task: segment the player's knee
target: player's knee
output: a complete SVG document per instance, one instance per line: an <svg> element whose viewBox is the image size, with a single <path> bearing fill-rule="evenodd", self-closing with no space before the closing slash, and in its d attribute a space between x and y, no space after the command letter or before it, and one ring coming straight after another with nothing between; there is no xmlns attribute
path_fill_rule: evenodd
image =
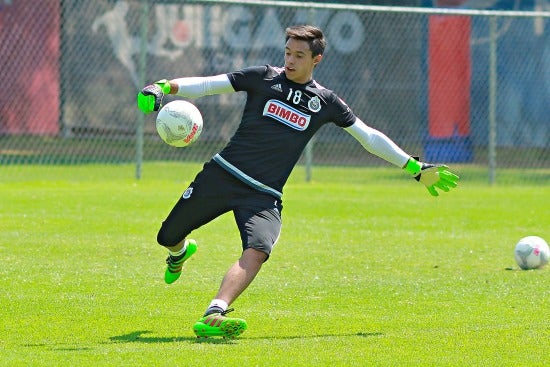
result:
<svg viewBox="0 0 550 367"><path fill-rule="evenodd" d="M273 244L265 243L254 243L256 244L246 245L243 246L243 250L249 249L253 249L256 250L259 257L262 257L263 262L265 262L269 259L273 246Z"/></svg>
<svg viewBox="0 0 550 367"><path fill-rule="evenodd" d="M158 244L164 247L171 247L175 246L182 241L185 237L186 236L179 233L174 233L170 231L163 225L159 231L157 235L157 240Z"/></svg>

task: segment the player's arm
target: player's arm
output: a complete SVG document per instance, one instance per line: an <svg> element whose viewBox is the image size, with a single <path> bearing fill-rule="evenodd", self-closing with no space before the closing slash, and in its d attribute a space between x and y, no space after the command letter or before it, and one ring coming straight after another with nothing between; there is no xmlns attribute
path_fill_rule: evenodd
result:
<svg viewBox="0 0 550 367"><path fill-rule="evenodd" d="M146 114L160 109L162 105L162 100L165 94L176 94L183 97L190 98L198 98L204 96L211 95L234 92L234 89L226 73L221 75L202 77L192 77L180 78L169 80L163 79L145 87L139 92L137 97L138 107Z"/></svg>
<svg viewBox="0 0 550 367"><path fill-rule="evenodd" d="M422 162L406 153L389 138L381 132L368 126L357 117L355 123L344 129L349 133L369 152L407 171L418 181L425 185L432 196L439 196L437 189L444 191L448 191L457 186L458 176L449 171L448 167L444 165L436 165Z"/></svg>
<svg viewBox="0 0 550 367"><path fill-rule="evenodd" d="M371 153L399 167L404 167L411 156L405 152L383 133L375 129L368 126L357 117L355 123L344 129L350 134L357 140L358 140L365 149Z"/></svg>

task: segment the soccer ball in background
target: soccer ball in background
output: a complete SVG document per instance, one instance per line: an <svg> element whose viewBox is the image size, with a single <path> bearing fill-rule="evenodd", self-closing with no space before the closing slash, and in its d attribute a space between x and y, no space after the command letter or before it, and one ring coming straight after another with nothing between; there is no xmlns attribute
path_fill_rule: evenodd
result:
<svg viewBox="0 0 550 367"><path fill-rule="evenodd" d="M535 269L541 268L548 263L550 256L550 250L548 245L543 238L536 236L529 236L521 239L519 241L516 245L514 252L515 259L520 268L524 270Z"/></svg>
<svg viewBox="0 0 550 367"><path fill-rule="evenodd" d="M156 128L159 135L166 144L177 147L185 147L191 144L197 140L202 132L203 124L202 116L198 108L192 103L182 100L177 100L168 103L159 110L156 120Z"/></svg>

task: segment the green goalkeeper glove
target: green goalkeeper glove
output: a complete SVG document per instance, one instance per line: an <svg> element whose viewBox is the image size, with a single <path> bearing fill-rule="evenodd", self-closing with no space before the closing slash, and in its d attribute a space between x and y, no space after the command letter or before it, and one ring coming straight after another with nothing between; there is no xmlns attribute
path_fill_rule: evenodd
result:
<svg viewBox="0 0 550 367"><path fill-rule="evenodd" d="M453 188L457 187L459 177L450 171L446 165L423 163L412 157L411 157L405 166L404 169L413 175L416 180L425 185L429 192L433 196L438 196L439 194L436 188L446 192Z"/></svg>
<svg viewBox="0 0 550 367"><path fill-rule="evenodd" d="M137 100L138 108L147 115L153 111L157 111L161 108L164 95L169 93L171 88L168 80L163 79L145 87L139 92L137 96Z"/></svg>

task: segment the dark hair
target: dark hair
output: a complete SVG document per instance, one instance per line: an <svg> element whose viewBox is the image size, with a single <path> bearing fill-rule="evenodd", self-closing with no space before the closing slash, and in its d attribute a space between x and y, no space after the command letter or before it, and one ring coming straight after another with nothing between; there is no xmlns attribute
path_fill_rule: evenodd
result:
<svg viewBox="0 0 550 367"><path fill-rule="evenodd" d="M323 32L318 28L314 26L308 25L299 25L286 28L286 36L285 43L291 38L308 42L313 57L319 55L323 55L324 51L326 47L326 41L324 37Z"/></svg>

